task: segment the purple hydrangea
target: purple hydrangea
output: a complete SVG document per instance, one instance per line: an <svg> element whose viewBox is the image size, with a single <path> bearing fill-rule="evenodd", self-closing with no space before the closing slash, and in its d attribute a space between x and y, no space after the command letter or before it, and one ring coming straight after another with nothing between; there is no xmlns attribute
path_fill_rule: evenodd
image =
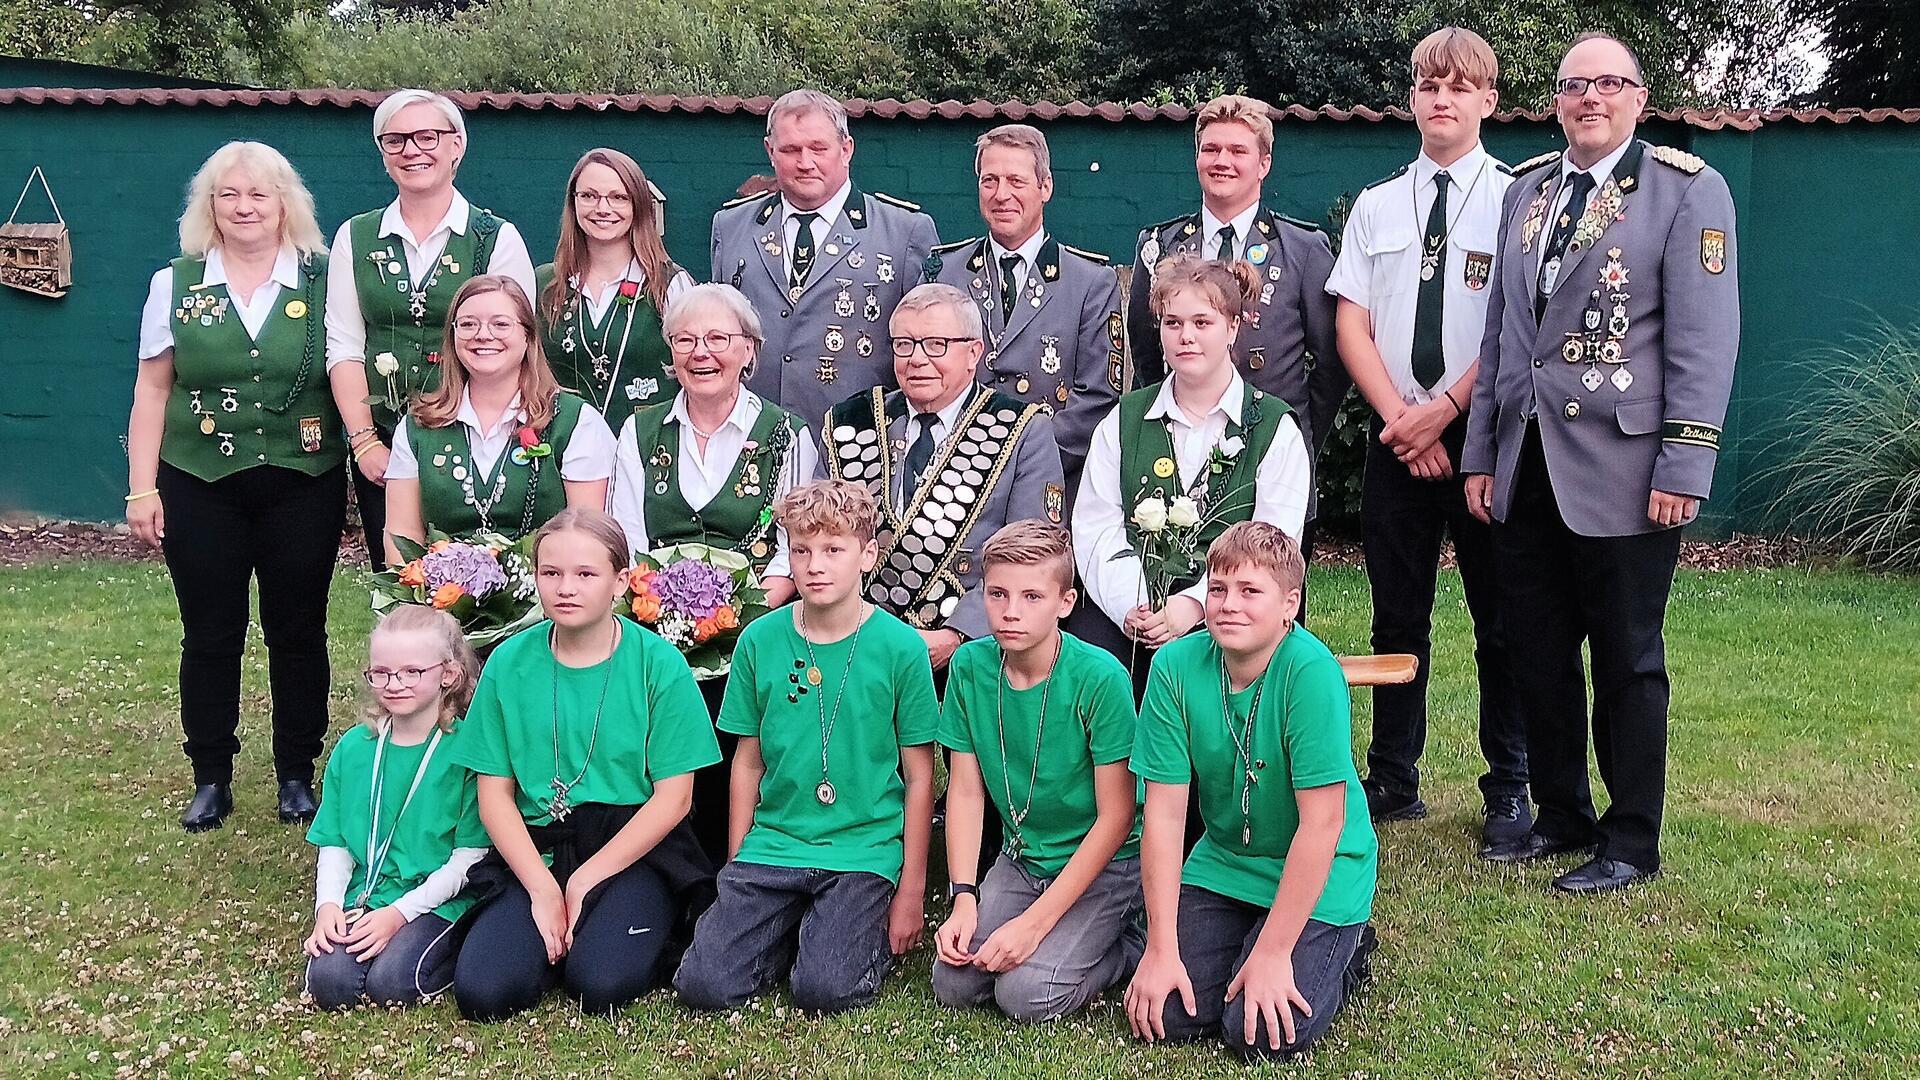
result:
<svg viewBox="0 0 1920 1080"><path fill-rule="evenodd" d="M422 560L422 567L429 595L445 583L458 584L478 601L508 585L506 576L494 554L485 547L456 542L438 551L427 553Z"/></svg>
<svg viewBox="0 0 1920 1080"><path fill-rule="evenodd" d="M711 617L718 609L733 600L734 582L731 574L697 559L685 559L666 566L655 574L651 585L666 610L682 613L697 621Z"/></svg>

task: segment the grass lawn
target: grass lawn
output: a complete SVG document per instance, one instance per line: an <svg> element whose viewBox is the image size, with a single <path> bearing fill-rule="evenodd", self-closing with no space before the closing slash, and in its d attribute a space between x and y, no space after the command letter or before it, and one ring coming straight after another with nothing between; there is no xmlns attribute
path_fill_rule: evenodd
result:
<svg viewBox="0 0 1920 1080"><path fill-rule="evenodd" d="M1674 698L1664 877L1625 896L1583 901L1548 896L1549 867L1497 868L1476 862L1474 699L1468 632L1456 577L1445 579L1425 793L1434 815L1383 831L1376 979L1308 1062L1259 1070L1319 1077L1642 1076L1910 1077L1920 1073L1920 872L1920 582L1838 571L1682 573L1668 627ZM0 1076L227 1075L315 1076L1176 1077L1243 1074L1236 1062L1205 1046L1146 1051L1131 1044L1114 999L1069 1022L1034 1029L940 1009L927 990L927 950L917 951L874 1009L825 1021L799 1016L776 997L729 1016L698 1018L655 994L614 1022L586 1019L558 1000L502 1027L467 1026L447 1002L408 1012L318 1015L301 1006L299 940L310 927L312 849L273 818L263 654L249 654L236 814L223 831L188 838L175 821L190 781L176 717L177 620L165 574L156 566L99 563L0 570L0 689L0 908ZM1367 615L1364 576L1341 569L1315 573L1315 627L1339 652L1364 650ZM335 734L353 717L352 682L370 617L352 574L341 574L334 594ZM1369 701L1356 697L1356 753L1364 751Z"/></svg>

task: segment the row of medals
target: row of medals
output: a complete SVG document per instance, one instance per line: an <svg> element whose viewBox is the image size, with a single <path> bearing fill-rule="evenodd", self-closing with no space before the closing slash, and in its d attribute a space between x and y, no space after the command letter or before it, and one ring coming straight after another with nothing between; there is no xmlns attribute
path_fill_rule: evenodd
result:
<svg viewBox="0 0 1920 1080"><path fill-rule="evenodd" d="M443 253L432 269L426 281L417 288L413 288L405 276L406 268L398 259L395 250L390 246L383 250L369 253L368 258L383 272L383 280L386 275L395 275L393 283L398 293L409 295L409 314L418 322L427 315L426 295L436 283L443 268L448 272L456 274L461 273L461 265L451 254Z"/></svg>
<svg viewBox="0 0 1920 1080"><path fill-rule="evenodd" d="M1593 290L1583 315L1582 330L1566 333L1562 348L1562 359L1569 364L1587 363L1588 367L1581 377L1582 385L1590 392L1596 392L1609 380L1619 393L1627 392L1635 380L1627 366L1631 359L1624 355L1623 340L1631 325L1625 305L1631 295L1616 287L1604 294L1612 306L1611 313L1603 313L1601 306L1602 290ZM1601 276L1603 282L1625 284L1626 274L1620 263L1621 249L1613 248L1607 252L1609 261ZM1611 377L1601 375L1601 363L1613 368Z"/></svg>
<svg viewBox="0 0 1920 1080"><path fill-rule="evenodd" d="M1044 348L1039 362L1043 373L1050 376L1060 373L1062 362L1058 350L1059 336L1046 335L1041 338ZM983 321L990 325L994 303L992 297L987 293L984 280L976 276L971 282L983 311ZM1042 306L1044 298L1044 283L1035 279L1032 283L1032 294L1029 300L1031 307L1037 309ZM1014 392L1023 396L1031 392L1031 379L1025 374L1021 374L1014 380ZM985 362L989 372L997 378L1000 374L995 366L999 355L997 346L986 355ZM1068 387L1063 383L1056 388L1055 397L1063 405L1069 397Z"/></svg>
<svg viewBox="0 0 1920 1080"><path fill-rule="evenodd" d="M190 389L190 409L200 416L199 429L204 436L218 436L220 454L230 457L235 453L234 434L217 431L217 422L213 412L203 404L201 389ZM221 387L222 398L219 407L224 413L235 414L238 410L237 388Z"/></svg>

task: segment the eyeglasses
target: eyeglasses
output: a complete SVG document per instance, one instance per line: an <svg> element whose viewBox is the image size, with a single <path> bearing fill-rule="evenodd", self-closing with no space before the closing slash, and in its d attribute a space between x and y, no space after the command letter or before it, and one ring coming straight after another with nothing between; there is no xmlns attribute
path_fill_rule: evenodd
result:
<svg viewBox="0 0 1920 1080"><path fill-rule="evenodd" d="M362 671L363 678L371 688L377 690L392 686L411 688L417 685L427 672L443 666L447 663L443 661L424 667L404 667L399 669L367 668Z"/></svg>
<svg viewBox="0 0 1920 1080"><path fill-rule="evenodd" d="M575 203L582 207L590 207L603 203L612 209L622 209L628 207L632 201L630 196L624 192L601 193L583 190L574 192L573 196Z"/></svg>
<svg viewBox="0 0 1920 1080"><path fill-rule="evenodd" d="M474 318L461 318L455 321L453 326L456 337L463 338L472 338L477 336L484 325L495 338L506 338L523 325L519 322L510 318L500 317L484 322Z"/></svg>
<svg viewBox="0 0 1920 1080"><path fill-rule="evenodd" d="M729 348L735 338L747 338L751 339L752 335L743 332L737 333L730 333L718 331L711 331L699 336L684 332L671 335L666 339L672 352L681 355L691 354L697 346L704 346L709 353L719 353Z"/></svg>
<svg viewBox="0 0 1920 1080"><path fill-rule="evenodd" d="M389 154L400 154L410 140L422 152L431 152L437 148L443 136L457 134L453 129L441 129L426 128L407 132L385 132L375 137L375 141L382 151Z"/></svg>
<svg viewBox="0 0 1920 1080"><path fill-rule="evenodd" d="M902 359L910 357L917 346L929 359L937 359L945 356L953 344L978 340L971 337L945 337L941 336L920 338L896 336L891 338L891 348L894 356Z"/></svg>
<svg viewBox="0 0 1920 1080"><path fill-rule="evenodd" d="M1626 86L1641 87L1643 84L1629 77L1609 74L1596 77L1569 77L1560 79L1556 84L1556 93L1562 97L1576 98L1584 96L1590 86L1597 89L1602 96L1613 96L1619 94Z"/></svg>

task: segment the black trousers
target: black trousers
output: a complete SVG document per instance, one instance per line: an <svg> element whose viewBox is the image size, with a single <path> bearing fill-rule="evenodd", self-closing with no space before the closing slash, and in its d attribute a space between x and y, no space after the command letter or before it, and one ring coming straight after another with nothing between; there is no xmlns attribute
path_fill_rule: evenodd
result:
<svg viewBox="0 0 1920 1080"><path fill-rule="evenodd" d="M385 488L367 479L350 460L347 466L350 475L371 565L376 572L387 568L384 543L384 531L386 518ZM375 428L382 442L391 446L394 435L393 429L382 427Z"/></svg>
<svg viewBox="0 0 1920 1080"><path fill-rule="evenodd" d="M1663 624L1680 545L1680 528L1613 538L1574 534L1560 516L1535 425L1528 425L1508 519L1492 527L1503 618L1521 708L1526 719L1528 756L1537 813L1535 831L1561 840L1598 841L1599 854L1651 870L1659 866L1658 845L1664 798L1670 684L1664 660ZM1587 767L1587 685L1580 649L1585 641L1592 657L1592 735L1599 771L1612 801L1605 815L1595 819Z"/></svg>
<svg viewBox="0 0 1920 1080"><path fill-rule="evenodd" d="M231 783L238 738L241 662L249 620L249 582L258 576L261 627L268 652L275 768L279 780L312 779L328 723L327 700L330 682L326 626L329 592L344 519L344 465L315 476L275 466L258 466L210 483L162 462L157 478L167 526L162 548L177 596L183 629L180 686L184 749L192 764L196 784Z"/></svg>
<svg viewBox="0 0 1920 1080"><path fill-rule="evenodd" d="M727 847L730 804L731 765L740 737L715 729L722 754L721 762L696 771L689 821L699 845L715 866L723 865L728 859ZM698 684L708 709L710 718L717 723L727 681L726 677L701 680Z"/></svg>
<svg viewBox="0 0 1920 1080"><path fill-rule="evenodd" d="M1374 688L1372 737L1368 752L1368 780L1388 792L1415 796L1419 789L1418 763L1426 743L1428 720L1427 690L1431 671L1431 632L1438 566L1444 538L1451 536L1474 631L1479 693L1479 744L1488 769L1478 782L1484 795L1525 795L1528 778L1524 727L1500 626L1491 529L1467 512L1463 476L1437 481L1416 478L1378 438L1383 425L1377 415L1370 426L1362 496L1362 541L1372 603L1371 645L1375 653L1410 653L1419 659L1417 675L1412 683ZM1445 430L1440 440L1454 463L1459 462L1467 426L1463 415Z"/></svg>

